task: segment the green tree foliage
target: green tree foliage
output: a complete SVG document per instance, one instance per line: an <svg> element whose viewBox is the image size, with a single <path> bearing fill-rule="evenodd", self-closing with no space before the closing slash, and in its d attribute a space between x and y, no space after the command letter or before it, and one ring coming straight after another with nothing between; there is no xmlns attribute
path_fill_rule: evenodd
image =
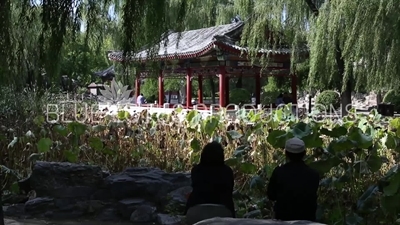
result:
<svg viewBox="0 0 400 225"><path fill-rule="evenodd" d="M395 108L395 111L400 112L400 93L398 91L394 90L389 90L384 97L383 102L384 103L393 104Z"/></svg>
<svg viewBox="0 0 400 225"><path fill-rule="evenodd" d="M273 0L269 1L257 0L251 1L240 0L232 1L226 11L238 13L244 18L248 18L244 31L241 44L252 50L263 48L276 48L281 46L277 39L269 40L264 37L266 29L285 34L283 39L292 49L292 69L297 68L297 63L302 62L301 54L306 42L310 52L309 85L317 89L336 88L341 89L344 94L340 95L351 102L349 94L353 88L358 89L363 85L368 90L382 89L398 85L399 66L396 64L400 45L397 40L397 35L400 31L396 17L399 5L393 0L344 1L336 0ZM215 13L211 10L207 18L215 18ZM222 19L226 14L216 15ZM189 17L195 16L193 12ZM205 0L204 5L209 4Z"/></svg>
<svg viewBox="0 0 400 225"><path fill-rule="evenodd" d="M273 77L269 77L267 81L267 85L263 86L262 103L266 105L275 104L277 98L281 93L288 92L289 86L283 82L287 82L288 78L282 78L284 79Z"/></svg>
<svg viewBox="0 0 400 225"><path fill-rule="evenodd" d="M134 5L140 1L96 1L88 0L80 1L68 0L56 1L52 0L36 1L19 1L13 2L6 0L0 6L1 21L0 26L0 37L1 43L0 56L3 60L0 66L2 84L16 86L23 86L28 76L28 71L33 70L36 78L40 78L39 74L44 70L52 81L58 81L61 74L71 65L62 65L65 58L74 57L79 59L69 61L79 62L83 65L87 64L87 68L77 65L71 68L79 67L74 73L84 72L83 76L93 69L100 65L92 65L91 60L98 61L99 57L104 58L106 51L124 46L136 46L130 37L135 34L129 31L131 25L134 31L140 29L140 35L145 38L140 40L147 41L154 37L158 37L165 31L164 27L166 20L158 17L164 17L163 13L151 13L146 9L162 6L161 1L146 1L145 6L140 8L143 13L153 16L145 18L136 12ZM156 29L158 33L154 36L153 28L158 25L148 20L150 18L157 19L158 23L163 26ZM151 25L147 31L137 27L138 23L142 25ZM112 46L103 44L106 38L112 42ZM110 9L114 9L113 13L109 13ZM127 25L128 19L133 21ZM137 44L143 46L144 42ZM109 49L103 49L106 45ZM74 49L80 51L74 53ZM122 4L124 10L121 11Z"/></svg>
<svg viewBox="0 0 400 225"><path fill-rule="evenodd" d="M183 85L186 81L183 76L182 79L165 79L164 84L164 90L167 91L179 91ZM158 86L158 83L157 84Z"/></svg>
<svg viewBox="0 0 400 225"><path fill-rule="evenodd" d="M156 78L149 78L145 79L144 83L141 88L141 92L146 99L148 103L154 103L154 101L158 99L158 79Z"/></svg>
<svg viewBox="0 0 400 225"><path fill-rule="evenodd" d="M243 104L247 103L251 103L251 94L247 89L243 88L236 88L232 90L230 90L229 95L229 103L236 104L242 103Z"/></svg>
<svg viewBox="0 0 400 225"><path fill-rule="evenodd" d="M76 79L79 77L82 83L88 84L90 82L95 80L95 77L92 76L92 73L106 69L110 66L105 54L104 53L107 48L111 48L111 44L109 40L104 40L104 42L97 51L85 44L84 35L80 34L81 35L74 40L64 45L63 50L61 55L62 57L60 61L60 73Z"/></svg>
<svg viewBox="0 0 400 225"><path fill-rule="evenodd" d="M278 48L284 43L291 47L293 55L292 66L300 62L300 53L307 41L310 51L310 72L309 83L319 88L336 85L345 88L349 81L356 88L365 83L369 89L388 88L398 85L398 76L400 68L398 63L400 45L397 40L399 29L396 15L400 6L395 0L359 0L353 1L327 0L212 0L198 1L176 0L151 0L143 2L139 0L104 0L98 1L86 0L77 2L72 0L55 1L45 0L38 4L31 1L21 1L13 2L6 0L1 3L1 21L0 26L2 66L2 80L15 85L26 77L27 66L33 68L38 73L42 67L53 77L59 76L61 56L64 45L72 40L79 33L81 26L86 27L84 43L92 49L102 45L102 40L111 33L116 41L113 47L128 50L136 50L157 43L161 34L170 29L177 30L193 29L219 24L228 23L233 16L238 15L247 20L241 44L248 46L251 51L260 48ZM264 37L266 29L283 33L284 38L271 40ZM113 9L112 17L109 13L110 9Z"/></svg>
<svg viewBox="0 0 400 225"><path fill-rule="evenodd" d="M322 92L317 96L317 97L315 101L316 105L316 107L318 110L330 112L330 110L335 110L339 108L340 106L340 96L338 92L331 90L327 90Z"/></svg>

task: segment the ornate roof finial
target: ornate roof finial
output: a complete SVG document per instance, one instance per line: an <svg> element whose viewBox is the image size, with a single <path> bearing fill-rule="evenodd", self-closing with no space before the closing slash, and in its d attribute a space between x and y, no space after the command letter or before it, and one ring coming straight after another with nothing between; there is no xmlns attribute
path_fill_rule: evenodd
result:
<svg viewBox="0 0 400 225"><path fill-rule="evenodd" d="M237 23L242 21L239 15L236 15L235 17L231 19L231 23Z"/></svg>

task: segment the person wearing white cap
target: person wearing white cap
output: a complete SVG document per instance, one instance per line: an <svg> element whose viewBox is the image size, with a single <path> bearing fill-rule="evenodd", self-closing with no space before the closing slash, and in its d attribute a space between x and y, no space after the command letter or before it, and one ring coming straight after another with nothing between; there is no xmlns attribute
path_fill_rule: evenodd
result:
<svg viewBox="0 0 400 225"><path fill-rule="evenodd" d="M287 140L285 146L285 152L288 162L285 164L274 169L268 184L267 193L268 198L272 201L275 201L274 210L276 219L285 221L298 220L316 221L317 199L317 194L320 178L318 172L312 169L306 165L303 159L306 154L305 144L300 138L292 138Z"/></svg>

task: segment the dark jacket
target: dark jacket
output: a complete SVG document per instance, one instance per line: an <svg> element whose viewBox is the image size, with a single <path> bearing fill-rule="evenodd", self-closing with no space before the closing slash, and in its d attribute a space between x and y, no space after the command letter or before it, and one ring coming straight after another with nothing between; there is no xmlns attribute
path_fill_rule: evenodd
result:
<svg viewBox="0 0 400 225"><path fill-rule="evenodd" d="M283 98L283 102L286 104L293 103L293 101L291 97L289 96L284 96Z"/></svg>
<svg viewBox="0 0 400 225"><path fill-rule="evenodd" d="M275 168L271 176L268 187L267 194L268 198L273 201L276 201L274 206L275 214L275 218L283 221L296 220L305 220L314 221L316 220L317 200L317 193L319 185L319 174L314 170L309 167L303 162L290 162L282 166Z"/></svg>
<svg viewBox="0 0 400 225"><path fill-rule="evenodd" d="M234 217L235 215L234 204L232 195L234 186L234 178L232 169L228 166L224 165L202 165L200 164L193 167L191 171L191 175L192 185L193 190L189 197L187 202L185 214L189 208L199 204L218 204L225 205L232 213Z"/></svg>

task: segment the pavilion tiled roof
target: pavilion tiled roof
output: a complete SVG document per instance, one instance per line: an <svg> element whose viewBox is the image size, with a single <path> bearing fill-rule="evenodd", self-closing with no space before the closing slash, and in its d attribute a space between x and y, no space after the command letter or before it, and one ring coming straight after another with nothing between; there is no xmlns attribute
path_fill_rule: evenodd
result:
<svg viewBox="0 0 400 225"><path fill-rule="evenodd" d="M151 54L149 49L138 52L138 53L125 56L122 51L112 51L108 53L108 58L113 61L145 61L150 59L157 60L161 60L184 59L198 57L204 55L218 46L224 49L228 48L231 52L239 54L247 49L236 45L235 41L232 39L230 34L243 28L244 22L238 22L234 23L194 30L185 31L180 33L176 32L172 32L168 34L167 38L160 42L158 52ZM270 50L261 48L260 53L285 54L290 54L290 49Z"/></svg>

